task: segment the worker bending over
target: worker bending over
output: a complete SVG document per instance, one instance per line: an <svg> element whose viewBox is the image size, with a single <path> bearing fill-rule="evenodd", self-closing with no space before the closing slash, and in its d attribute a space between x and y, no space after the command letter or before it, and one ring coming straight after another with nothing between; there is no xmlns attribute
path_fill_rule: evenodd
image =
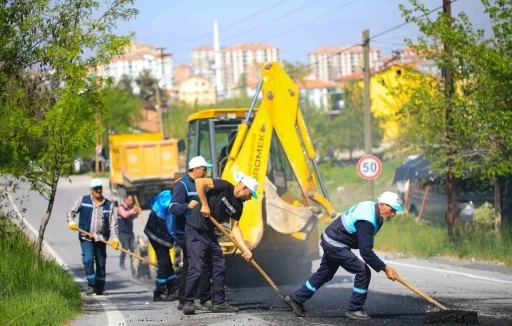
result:
<svg viewBox="0 0 512 326"><path fill-rule="evenodd" d="M368 265L377 272L384 271L387 277L394 281L398 276L395 270L384 263L373 251L374 237L385 221L388 221L395 216L397 211L403 211L399 196L391 192L384 192L379 198L377 202L365 201L358 203L349 208L332 223L327 228L321 235L321 243L324 253L319 268L302 287L290 295L285 297L286 302L297 316L301 316L306 312L303 303L312 297L319 288L332 279L340 266L349 272L355 275L351 298L345 315L352 319L370 319L363 307L365 303L371 276L371 272ZM360 260L351 250L359 248L360 254L364 261Z"/></svg>
<svg viewBox="0 0 512 326"><path fill-rule="evenodd" d="M200 276L205 264L205 257L211 257L213 269L213 312L238 312L238 308L233 307L225 301L225 258L214 231L214 225L209 219L210 215L220 223L233 219L232 233L242 252L242 257L249 262L253 254L246 245L239 227L239 221L243 212L243 203L252 197L258 198L256 192L259 183L251 176L241 176L240 180L236 186L224 180L207 178L200 178L195 181L197 193L199 198L199 205L192 209L190 217L187 221L185 228L187 251L189 266L185 295L185 304L183 308L183 314L195 314L195 308L193 304L197 293Z"/></svg>

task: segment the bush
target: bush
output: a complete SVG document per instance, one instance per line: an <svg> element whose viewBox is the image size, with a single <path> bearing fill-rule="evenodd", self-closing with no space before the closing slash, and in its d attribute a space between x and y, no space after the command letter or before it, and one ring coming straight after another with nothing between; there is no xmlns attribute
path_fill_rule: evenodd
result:
<svg viewBox="0 0 512 326"><path fill-rule="evenodd" d="M493 207L490 203L486 202L483 205L475 209L474 215L473 218L475 223L486 225L492 225L494 222L494 209Z"/></svg>

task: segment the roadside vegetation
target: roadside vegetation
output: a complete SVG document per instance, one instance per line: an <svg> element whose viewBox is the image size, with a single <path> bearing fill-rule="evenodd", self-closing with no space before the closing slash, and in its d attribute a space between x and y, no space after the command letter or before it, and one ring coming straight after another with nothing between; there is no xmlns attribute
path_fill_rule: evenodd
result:
<svg viewBox="0 0 512 326"><path fill-rule="evenodd" d="M82 304L79 288L71 276L52 260L47 260L41 256L38 270L34 271L33 265L35 253L35 244L28 239L15 225L6 218L0 217L2 232L0 239L0 276L0 325L61 325L73 319L81 312Z"/></svg>
<svg viewBox="0 0 512 326"><path fill-rule="evenodd" d="M459 238L449 239L445 226L433 225L426 222L417 223L413 217L409 215L404 219L399 215L385 225L379 232L375 239L375 249L382 251L397 252L412 256L424 258L436 256L442 256L500 262L512 267L512 229L503 227L498 235L494 229L492 210L485 206L475 212L475 223L465 223L461 226ZM330 198L339 214L358 201L366 200L366 182L357 174L355 164L350 164L342 167L333 165L323 164L320 168ZM394 159L390 160L383 160L383 170L379 178L374 181L374 194L377 198L381 192L388 190L397 191L391 185L395 168L403 163L403 159ZM319 233L323 232L330 223L327 223L320 228Z"/></svg>
<svg viewBox="0 0 512 326"><path fill-rule="evenodd" d="M441 256L499 262L512 266L512 231L508 228L504 228L497 235L493 225L485 226L477 223L463 224L460 230L460 236L450 241L445 227L436 226L425 223L416 223L413 217L408 216L402 221L401 216L397 216L381 229L375 239L375 246L377 250L403 253L423 258L437 256Z"/></svg>

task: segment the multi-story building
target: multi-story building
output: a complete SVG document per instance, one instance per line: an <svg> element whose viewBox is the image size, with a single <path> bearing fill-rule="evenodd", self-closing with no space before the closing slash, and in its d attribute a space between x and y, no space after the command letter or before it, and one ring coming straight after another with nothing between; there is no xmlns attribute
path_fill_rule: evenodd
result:
<svg viewBox="0 0 512 326"><path fill-rule="evenodd" d="M192 69L190 65L188 64L181 64L177 66L176 66L173 71L174 84L177 85L181 82L189 78L192 74Z"/></svg>
<svg viewBox="0 0 512 326"><path fill-rule="evenodd" d="M334 81L338 78L362 71L363 61L363 47L359 45L344 46L346 47L331 46L319 49L313 52L309 53L309 60L312 72L318 79L323 80ZM376 60L380 57L380 49L370 47L369 56L370 68L373 68Z"/></svg>
<svg viewBox="0 0 512 326"><path fill-rule="evenodd" d="M239 87L240 78L244 73L247 80L251 80L258 79L258 74L259 65L268 61L279 61L279 49L271 45L260 43L244 43L221 48L220 51L220 74L216 75L215 52L213 47L209 46L202 46L198 47L192 51L192 74L206 77L221 91L219 97L229 97L235 94L234 90Z"/></svg>
<svg viewBox="0 0 512 326"><path fill-rule="evenodd" d="M123 75L127 76L132 79L132 89L135 94L139 93L140 89L135 81L144 70L148 70L151 76L157 80L160 88L166 90L170 90L173 85L173 63L172 54L164 52L164 48L156 46L144 44L140 42L133 42L125 48L125 54L121 56L115 56L110 63L105 67L97 67L94 72L99 75L104 75L115 78L116 82L120 80Z"/></svg>
<svg viewBox="0 0 512 326"><path fill-rule="evenodd" d="M180 101L193 105L205 105L214 104L216 101L216 91L215 86L208 80L210 79L197 75L188 78L175 87L174 96Z"/></svg>
<svg viewBox="0 0 512 326"><path fill-rule="evenodd" d="M257 79L259 65L265 62L272 61L279 61L279 51L277 47L268 44L258 43L245 43L222 48L222 64L224 72L223 77L224 89L229 90L238 87L241 75L245 74L248 80L252 80Z"/></svg>
<svg viewBox="0 0 512 326"><path fill-rule="evenodd" d="M215 53L213 47L208 45L204 45L195 48L192 52L192 75L200 75L209 79L211 83L215 83Z"/></svg>

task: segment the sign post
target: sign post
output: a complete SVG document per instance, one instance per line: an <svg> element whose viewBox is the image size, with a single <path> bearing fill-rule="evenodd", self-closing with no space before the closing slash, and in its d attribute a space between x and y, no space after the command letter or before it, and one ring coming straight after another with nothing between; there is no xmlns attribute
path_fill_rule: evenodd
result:
<svg viewBox="0 0 512 326"><path fill-rule="evenodd" d="M357 161L357 171L360 177L370 182L379 177L382 171L382 164L378 157L371 155L364 155ZM370 200L374 200L373 187L372 188L372 193L368 195L371 196Z"/></svg>

